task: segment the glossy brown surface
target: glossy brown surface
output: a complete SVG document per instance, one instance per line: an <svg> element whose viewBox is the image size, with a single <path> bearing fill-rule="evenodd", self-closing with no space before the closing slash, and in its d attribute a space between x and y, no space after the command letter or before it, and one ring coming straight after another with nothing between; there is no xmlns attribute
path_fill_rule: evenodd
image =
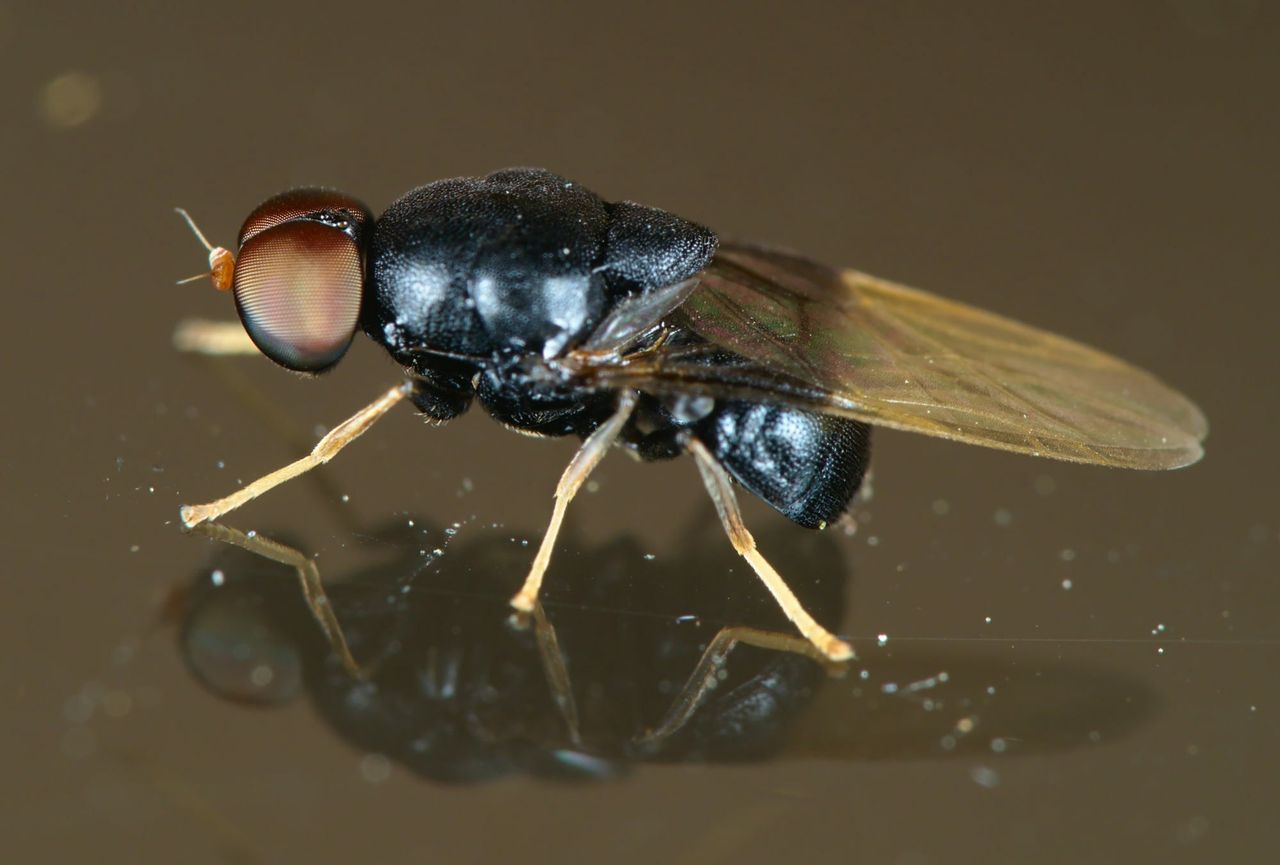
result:
<svg viewBox="0 0 1280 865"><path fill-rule="evenodd" d="M1280 20L1266 2L1173 0L1146 4L866 4L708 8L569 4L552 11L454 4L411 11L220 4L192 12L0 5L0 46L5 54L4 188L10 200L3 533L7 593L3 673L7 748L0 812L7 857L20 862L579 862L1263 862L1275 859L1280 647L1280 509L1276 506L1276 223ZM240 221L266 194L322 182L382 207L416 183L515 164L546 165L605 195L659 205L735 237L756 238L945 294L1112 350L1191 394L1214 424L1206 459L1186 471L1141 473L1058 464L882 430L875 442L875 496L854 538L830 535L846 571L843 627L862 655L847 680L826 681L791 724L777 758L738 765L640 762L614 781L556 785L520 771L480 785L438 784L336 729L313 696L257 710L216 698L185 666L177 631L197 580L211 580L211 542L177 530L178 503L207 500L284 463L395 380L385 353L359 339L333 374L307 382L254 358L218 364L173 354L171 328L183 316L233 317L229 298L203 284L172 286L206 258L171 207L190 207L213 244L230 245ZM531 555L572 442L519 439L477 413L437 429L399 411L327 467L252 504L228 521L313 551L330 585L409 555L467 564L459 548ZM599 666L631 675L611 641L694 614L713 625L757 587L731 555L688 460L647 466L612 457L573 507L545 590L587 718ZM747 521L783 574L812 589L810 535L751 505ZM592 594L573 575L599 546L625 535L619 588ZM521 568L473 565L474 593L500 600L520 583ZM646 574L713 590L644 601ZM415 518L417 549L371 528ZM229 104L237 123L210 133L210 106ZM500 729L542 732L531 712ZM704 556L676 558L690 531Z"/></svg>

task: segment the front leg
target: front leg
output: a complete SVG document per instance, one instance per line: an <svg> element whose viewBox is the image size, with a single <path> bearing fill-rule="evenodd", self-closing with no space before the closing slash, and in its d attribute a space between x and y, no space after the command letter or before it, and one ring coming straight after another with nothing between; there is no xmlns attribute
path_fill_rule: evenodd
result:
<svg viewBox="0 0 1280 865"><path fill-rule="evenodd" d="M277 486L329 461L343 448L361 435L396 404L412 394L413 382L406 381L388 390L374 401L340 424L320 440L310 454L256 480L226 497L202 505L184 505L179 509L182 523L189 528L226 514Z"/></svg>

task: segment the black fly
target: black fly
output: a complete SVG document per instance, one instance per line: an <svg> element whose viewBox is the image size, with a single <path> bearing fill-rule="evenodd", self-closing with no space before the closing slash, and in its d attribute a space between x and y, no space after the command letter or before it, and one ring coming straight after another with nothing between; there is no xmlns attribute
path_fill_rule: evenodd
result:
<svg viewBox="0 0 1280 865"><path fill-rule="evenodd" d="M259 351L286 369L317 374L336 364L360 328L403 366L407 378L326 435L310 455L212 503L181 508L187 527L214 519L327 460L405 399L438 422L459 416L476 398L495 419L523 433L585 439L557 486L552 520L513 607L532 611L567 505L610 447L618 443L651 460L692 454L734 548L748 561L802 635L832 660L849 659L853 649L814 621L758 550L740 515L733 486L742 486L803 527L822 528L845 512L867 469L870 423L1041 456L1129 468L1170 469L1198 460L1208 424L1192 403L1145 372L1085 346L980 310L849 270L827 267L788 253L720 241L711 230L666 212L628 202L610 202L544 169L509 169L481 178L444 179L407 193L377 218L353 197L322 189L297 189L269 199L251 213L240 231L237 256L207 243L214 286L233 293L243 330L196 322L179 330L179 346L211 353Z"/></svg>

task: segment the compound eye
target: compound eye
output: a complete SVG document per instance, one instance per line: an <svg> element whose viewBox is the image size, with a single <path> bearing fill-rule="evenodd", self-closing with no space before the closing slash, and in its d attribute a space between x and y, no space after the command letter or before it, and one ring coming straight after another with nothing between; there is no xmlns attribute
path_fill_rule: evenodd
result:
<svg viewBox="0 0 1280 865"><path fill-rule="evenodd" d="M295 371L315 373L333 366L347 350L358 324L364 279L360 232L369 214L359 203L338 194L315 190L300 190L271 199L258 208L245 223L232 289L241 321L254 344L273 361Z"/></svg>

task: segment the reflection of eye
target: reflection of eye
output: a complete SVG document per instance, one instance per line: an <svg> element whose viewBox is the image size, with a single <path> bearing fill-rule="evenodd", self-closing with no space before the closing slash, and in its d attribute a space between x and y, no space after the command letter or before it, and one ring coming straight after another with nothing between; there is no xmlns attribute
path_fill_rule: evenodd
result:
<svg viewBox="0 0 1280 865"><path fill-rule="evenodd" d="M302 690L302 663L296 647L272 628L258 609L246 609L244 604L215 597L192 617L184 634L185 656L193 672L214 693L224 698L251 705L272 706L282 705L295 699Z"/></svg>
<svg viewBox="0 0 1280 865"><path fill-rule="evenodd" d="M241 246L234 276L233 293L244 328L261 351L278 364L301 372L320 372L338 361L349 346L359 319L364 270L358 232L369 216L362 205L342 195L318 190L297 190L268 200L250 215L241 231Z"/></svg>

